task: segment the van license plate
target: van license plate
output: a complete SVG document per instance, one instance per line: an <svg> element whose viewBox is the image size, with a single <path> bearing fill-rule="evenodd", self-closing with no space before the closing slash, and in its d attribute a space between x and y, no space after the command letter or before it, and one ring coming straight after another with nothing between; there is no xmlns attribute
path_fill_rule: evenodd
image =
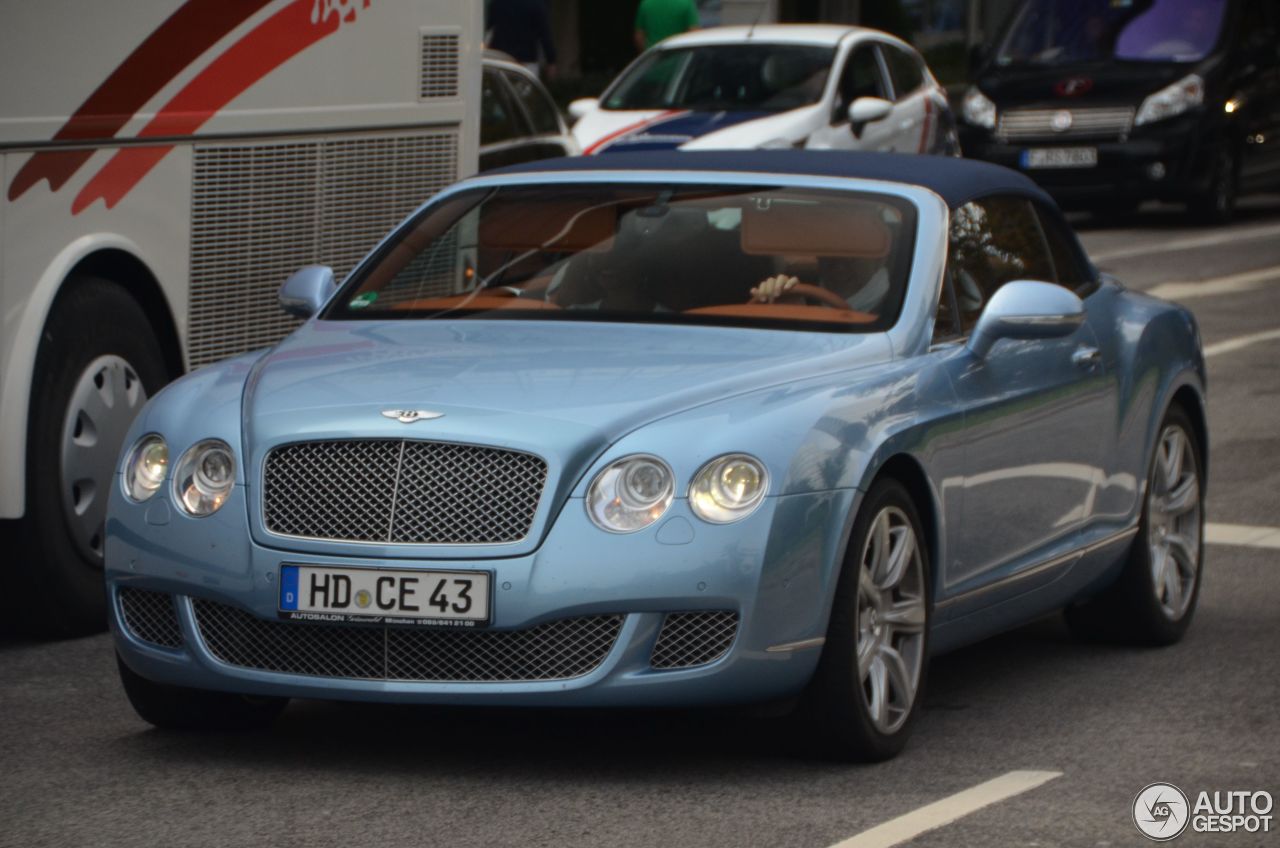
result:
<svg viewBox="0 0 1280 848"><path fill-rule="evenodd" d="M1034 148L1022 150L1021 163L1024 168L1031 169L1066 168L1089 168L1097 166L1097 149L1092 147L1073 147L1069 148Z"/></svg>

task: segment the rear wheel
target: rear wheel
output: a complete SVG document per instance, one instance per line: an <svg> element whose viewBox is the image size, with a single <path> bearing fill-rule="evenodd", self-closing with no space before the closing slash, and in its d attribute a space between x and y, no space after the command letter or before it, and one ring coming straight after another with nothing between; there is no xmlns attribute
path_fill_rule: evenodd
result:
<svg viewBox="0 0 1280 848"><path fill-rule="evenodd" d="M119 674L128 699L139 716L152 725L165 729L208 731L249 730L269 727L288 704L287 698L257 697L164 685L147 679L137 674L117 655Z"/></svg>
<svg viewBox="0 0 1280 848"><path fill-rule="evenodd" d="M1175 405L1168 412L1163 420L1150 464L1144 504L1137 535L1122 575L1112 587L1090 602L1067 609L1067 621L1075 634L1088 638L1165 645L1180 641L1189 625L1198 599L1203 556L1202 453L1187 413Z"/></svg>
<svg viewBox="0 0 1280 848"><path fill-rule="evenodd" d="M918 515L908 491L896 480L884 479L871 486L855 522L846 559L837 587L823 655L806 696L806 712L818 751L843 760L880 761L894 756L904 747L914 721L926 676L930 600L928 555Z"/></svg>
<svg viewBox="0 0 1280 848"><path fill-rule="evenodd" d="M102 569L106 505L122 443L133 420L150 395L159 390L169 378L161 348L140 306L122 287L105 279L71 278L49 316L38 348L28 427L26 517L21 524L22 552L14 570L20 589L9 596L22 602L13 610L25 630L38 635L69 636L98 631L105 627L105 598Z"/></svg>

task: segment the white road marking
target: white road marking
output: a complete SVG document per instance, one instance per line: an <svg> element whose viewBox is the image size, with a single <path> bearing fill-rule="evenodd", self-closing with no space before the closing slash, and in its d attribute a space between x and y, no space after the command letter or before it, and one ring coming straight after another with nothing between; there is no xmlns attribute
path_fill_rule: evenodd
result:
<svg viewBox="0 0 1280 848"><path fill-rule="evenodd" d="M1208 247L1240 241L1251 240L1272 237L1280 235L1280 225L1268 225L1246 229L1240 229L1216 234L1193 236L1162 242L1146 242L1142 244L1091 254L1091 259L1096 263L1131 257Z"/></svg>
<svg viewBox="0 0 1280 848"><path fill-rule="evenodd" d="M1205 541L1210 544L1230 545L1274 549L1280 549L1280 528L1217 523L1205 523Z"/></svg>
<svg viewBox="0 0 1280 848"><path fill-rule="evenodd" d="M1255 344L1280 338L1280 328L1269 330L1237 337L1212 344L1203 348L1203 353L1206 358L1220 354L1235 351Z"/></svg>
<svg viewBox="0 0 1280 848"><path fill-rule="evenodd" d="M1265 282L1280 281L1280 266L1251 271L1198 281L1177 282L1163 283L1146 290L1147 294L1170 300L1182 300L1247 291L1261 287Z"/></svg>
<svg viewBox="0 0 1280 848"><path fill-rule="evenodd" d="M944 826L985 807L1038 787L1061 776L1063 772L1049 771L1013 771L898 817L836 844L830 848L890 848L914 838L927 831Z"/></svg>

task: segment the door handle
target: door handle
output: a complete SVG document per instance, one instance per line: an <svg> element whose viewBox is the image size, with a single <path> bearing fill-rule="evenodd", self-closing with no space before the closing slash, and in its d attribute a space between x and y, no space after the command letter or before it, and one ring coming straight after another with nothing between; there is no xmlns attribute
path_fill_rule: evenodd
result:
<svg viewBox="0 0 1280 848"><path fill-rule="evenodd" d="M1098 348L1086 346L1079 346L1072 354L1072 362L1078 366L1091 369L1096 366L1101 362L1101 355Z"/></svg>

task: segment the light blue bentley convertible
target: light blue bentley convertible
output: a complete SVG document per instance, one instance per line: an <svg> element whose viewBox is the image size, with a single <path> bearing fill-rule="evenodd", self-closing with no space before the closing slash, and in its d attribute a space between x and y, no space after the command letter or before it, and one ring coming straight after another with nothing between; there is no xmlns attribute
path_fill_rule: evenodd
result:
<svg viewBox="0 0 1280 848"><path fill-rule="evenodd" d="M290 697L463 704L597 706L697 705L792 700L830 753L879 760L901 750L918 711L930 656L1064 608L1076 631L1161 645L1179 639L1191 620L1200 581L1206 448L1204 360L1192 315L1097 274L1051 201L1024 176L981 162L874 154L773 151L641 154L549 161L464 181L439 194L401 225L338 286L328 268L305 268L282 286L280 305L308 320L277 347L201 369L163 390L135 421L107 519L106 576L123 685L141 717L162 727L244 727L272 722Z"/></svg>

